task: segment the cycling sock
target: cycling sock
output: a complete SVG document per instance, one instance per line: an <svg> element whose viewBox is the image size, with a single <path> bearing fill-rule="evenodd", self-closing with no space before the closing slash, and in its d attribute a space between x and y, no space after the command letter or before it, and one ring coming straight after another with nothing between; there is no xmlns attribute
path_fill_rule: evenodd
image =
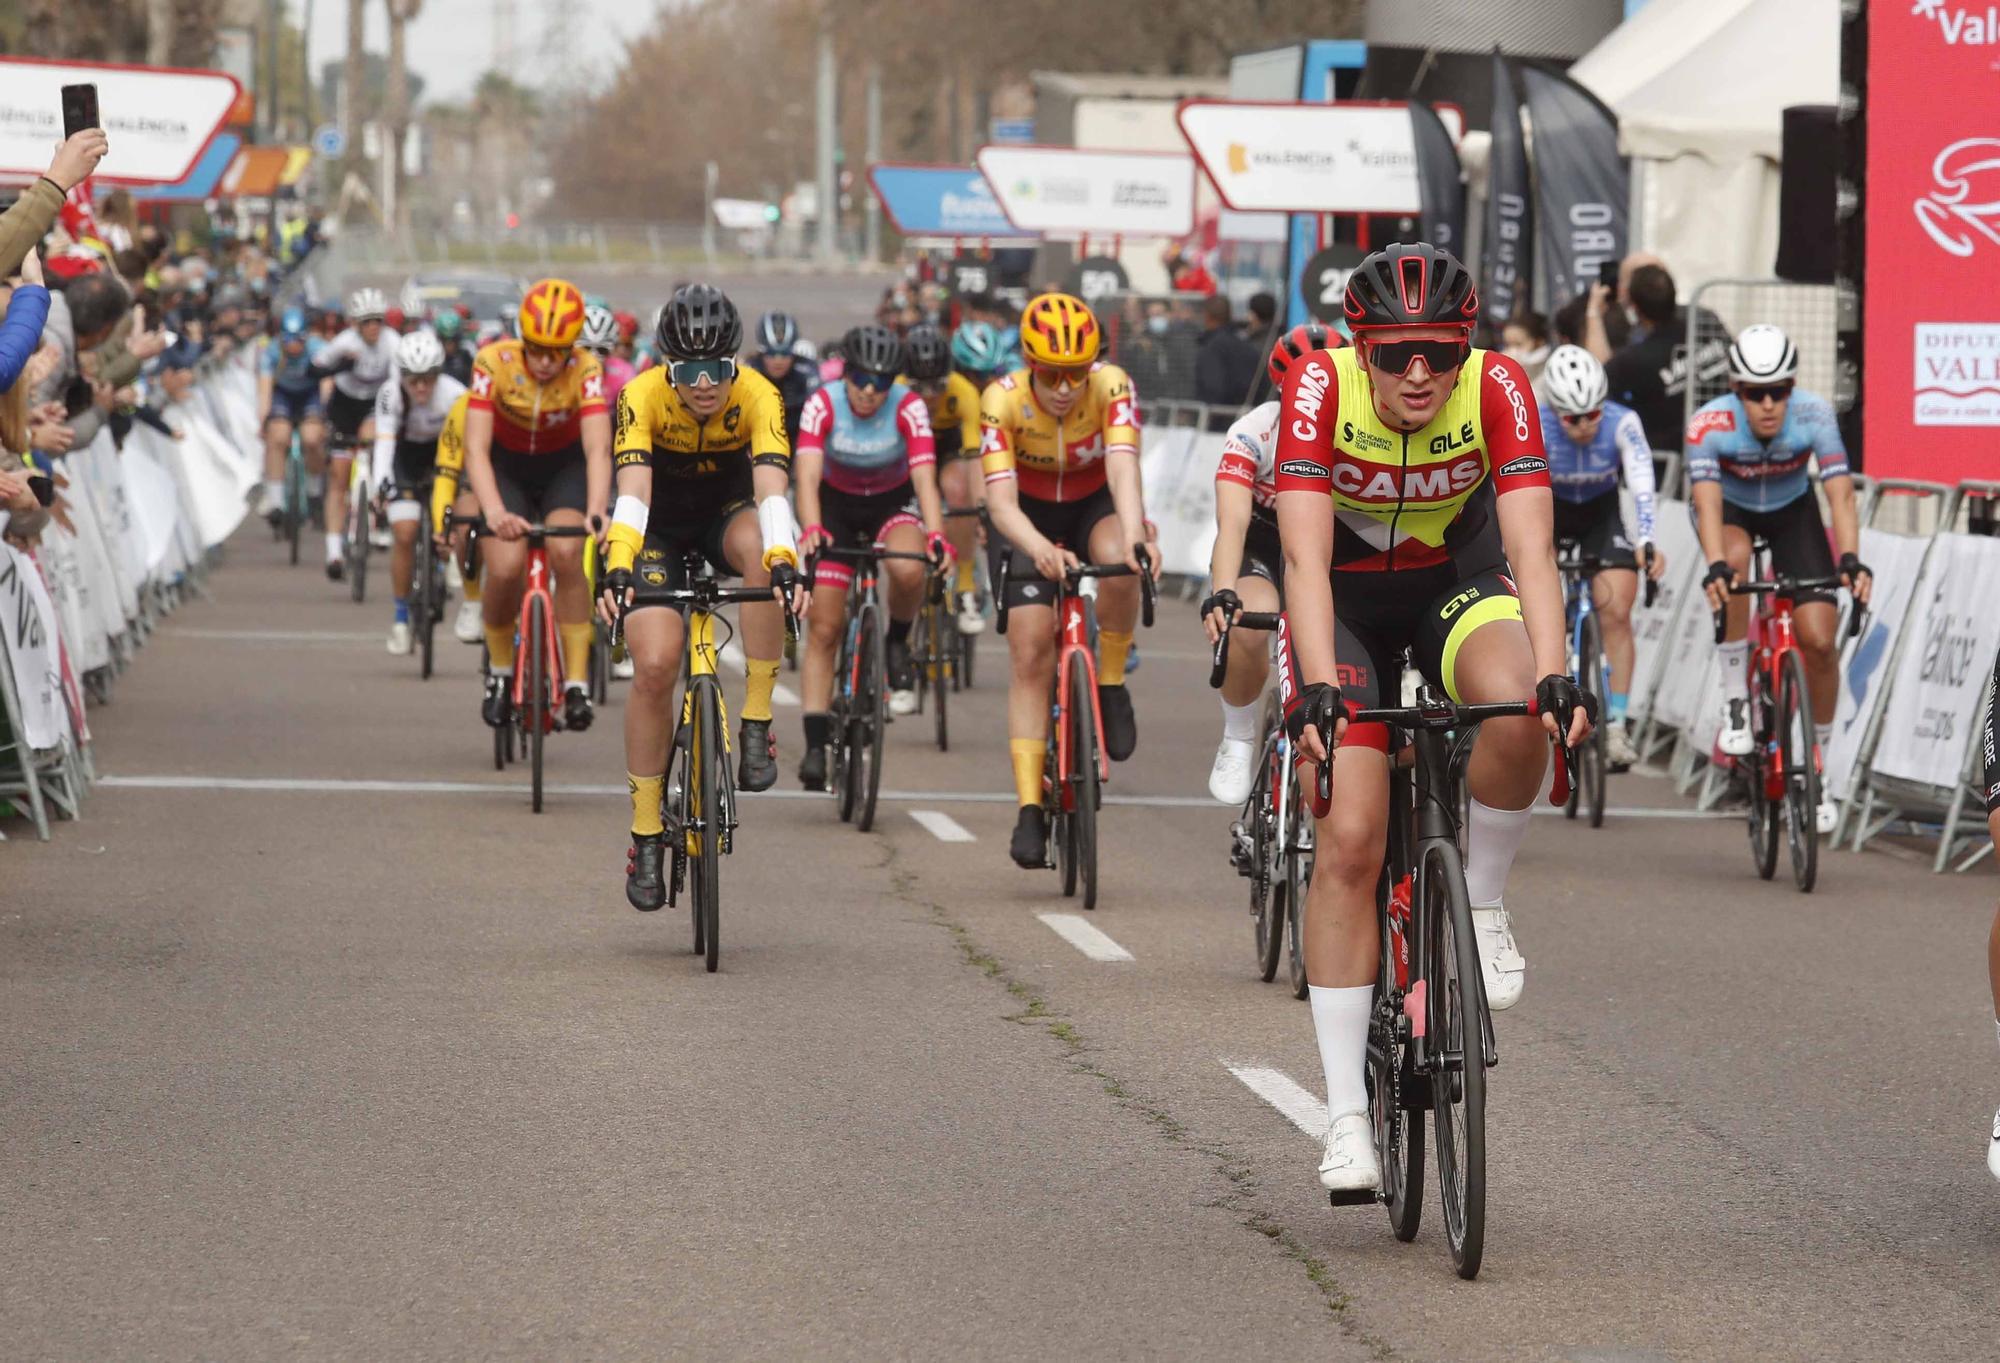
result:
<svg viewBox="0 0 2000 1363"><path fill-rule="evenodd" d="M1046 744L1044 740L1014 738L1009 741L1010 756L1018 802L1021 806L1040 805L1042 796L1042 777Z"/></svg>
<svg viewBox="0 0 2000 1363"><path fill-rule="evenodd" d="M832 736L832 721L829 713L805 713L803 720L805 742L809 748L821 748L829 744Z"/></svg>
<svg viewBox="0 0 2000 1363"><path fill-rule="evenodd" d="M1833 723L1822 724L1814 722L1814 739L1816 746L1824 752L1830 742L1833 729Z"/></svg>
<svg viewBox="0 0 2000 1363"><path fill-rule="evenodd" d="M393 602L394 618L394 623L407 625L410 621L410 612L409 601L407 597L396 597Z"/></svg>
<svg viewBox="0 0 2000 1363"><path fill-rule="evenodd" d="M961 595L975 590L975 565L970 556L962 556L957 563L954 584L954 590Z"/></svg>
<svg viewBox="0 0 2000 1363"><path fill-rule="evenodd" d="M1101 686L1122 686L1125 681L1126 665L1133 638L1132 634L1103 629L1099 633L1100 660L1098 681Z"/></svg>
<svg viewBox="0 0 2000 1363"><path fill-rule="evenodd" d="M1738 700L1747 699L1747 665L1748 640L1744 639L1729 643L1718 644L1716 650L1721 672L1721 682L1726 700Z"/></svg>
<svg viewBox="0 0 2000 1363"><path fill-rule="evenodd" d="M1627 718L1628 712L1629 693L1622 691L1610 691L1608 695L1608 719L1621 722Z"/></svg>
<svg viewBox="0 0 2000 1363"><path fill-rule="evenodd" d="M475 603L480 602L482 595L482 586L479 574L475 573L463 581L463 597L465 601Z"/></svg>
<svg viewBox="0 0 2000 1363"><path fill-rule="evenodd" d="M888 642L895 644L906 644L913 622L891 618L888 624L886 633Z"/></svg>
<svg viewBox="0 0 2000 1363"><path fill-rule="evenodd" d="M281 503L284 496L283 484L281 480L266 480L264 486L267 499L273 504Z"/></svg>
<svg viewBox="0 0 2000 1363"><path fill-rule="evenodd" d="M1329 987L1309 985L1309 1001L1325 1079L1329 1119L1367 1110L1369 1104L1364 1076L1369 1022L1373 1004L1373 986Z"/></svg>
<svg viewBox="0 0 2000 1363"><path fill-rule="evenodd" d="M339 561L343 556L343 536L337 532L329 532L324 535L327 559L330 562Z"/></svg>
<svg viewBox="0 0 2000 1363"><path fill-rule="evenodd" d="M485 624L485 633L490 669L496 673L511 673L515 659L515 627L511 621L501 625Z"/></svg>
<svg viewBox="0 0 2000 1363"><path fill-rule="evenodd" d="M590 621L579 623L560 623L557 629L562 642L566 681L571 687L588 685L590 656L595 639L595 627Z"/></svg>
<svg viewBox="0 0 2000 1363"><path fill-rule="evenodd" d="M1469 902L1473 908L1497 907L1502 903L1504 886L1529 823L1532 807L1515 810L1494 809L1473 798L1469 802L1465 872Z"/></svg>
<svg viewBox="0 0 2000 1363"><path fill-rule="evenodd" d="M1237 706L1223 700L1221 706L1224 716L1223 735L1225 739L1243 742L1254 742L1257 735L1259 704L1254 701L1248 704Z"/></svg>
<svg viewBox="0 0 2000 1363"><path fill-rule="evenodd" d="M746 691L742 718L747 721L760 721L768 723L772 718L772 697L781 663L777 660L746 659Z"/></svg>
<svg viewBox="0 0 2000 1363"><path fill-rule="evenodd" d="M631 797L632 815L631 832L636 835L656 835L663 832L662 814L662 798L664 775L642 776L628 773L628 788Z"/></svg>

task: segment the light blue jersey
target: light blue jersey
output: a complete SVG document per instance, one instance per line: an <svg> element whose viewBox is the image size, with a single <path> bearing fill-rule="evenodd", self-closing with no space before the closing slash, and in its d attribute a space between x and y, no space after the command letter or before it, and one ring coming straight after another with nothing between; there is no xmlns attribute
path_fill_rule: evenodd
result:
<svg viewBox="0 0 2000 1363"><path fill-rule="evenodd" d="M1810 462L1816 457L1821 480L1850 476L1846 453L1831 403L1819 396L1796 388L1790 396L1783 424L1773 440L1762 441L1752 434L1743 404L1733 392L1701 406L1689 423L1685 444L1689 476L1693 483L1719 482L1725 502L1744 510L1763 512L1788 505L1810 492Z"/></svg>
<svg viewBox="0 0 2000 1363"><path fill-rule="evenodd" d="M1552 489L1558 500L1581 504L1616 491L1621 475L1632 494L1640 542L1654 541L1655 489L1652 454L1638 415L1622 403L1604 401L1601 420L1591 441L1583 445L1572 439L1552 405L1543 404L1540 413Z"/></svg>

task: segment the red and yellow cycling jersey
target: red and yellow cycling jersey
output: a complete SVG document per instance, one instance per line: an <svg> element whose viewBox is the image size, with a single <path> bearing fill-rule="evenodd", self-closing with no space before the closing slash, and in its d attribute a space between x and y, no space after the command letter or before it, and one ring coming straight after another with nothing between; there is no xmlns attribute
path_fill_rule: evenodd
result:
<svg viewBox="0 0 2000 1363"><path fill-rule="evenodd" d="M981 402L981 458L986 483L1017 477L1021 496L1043 501L1074 503L1106 485L1105 456L1115 450L1138 454L1140 438L1135 394L1127 373L1117 366L1101 362L1091 366L1084 387L1068 414L1060 419L1042 409L1035 400L1029 371L1021 368L988 385Z"/></svg>
<svg viewBox="0 0 2000 1363"><path fill-rule="evenodd" d="M608 411L601 361L589 351L574 348L556 376L546 383L538 383L525 367L522 341L508 338L488 344L476 355L469 392L471 409L494 412L494 445L510 452L533 455L566 449L579 443L582 416Z"/></svg>

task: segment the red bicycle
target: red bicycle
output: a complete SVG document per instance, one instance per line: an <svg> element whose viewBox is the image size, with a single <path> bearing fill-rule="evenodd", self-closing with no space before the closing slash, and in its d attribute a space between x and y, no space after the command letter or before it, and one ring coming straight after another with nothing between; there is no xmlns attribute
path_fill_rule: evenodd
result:
<svg viewBox="0 0 2000 1363"><path fill-rule="evenodd" d="M1752 752L1732 760L1748 793L1748 834L1758 874L1767 881L1775 875L1780 825L1785 831L1795 881L1800 891L1809 893L1816 883L1818 834L1816 821L1821 792L1820 756L1814 740L1810 691L1792 623L1794 600L1803 592L1839 588L1838 576L1798 578L1772 574L1768 541L1757 537L1753 542L1751 569L1755 580L1732 584L1730 594L1756 597L1748 628ZM1851 614L1848 633L1851 638L1862 628L1866 611L1857 605ZM1717 644L1723 641L1727 613L1715 612Z"/></svg>
<svg viewBox="0 0 2000 1363"><path fill-rule="evenodd" d="M556 538L582 538L592 533L584 526L552 526L538 523L530 525L525 536L528 547L527 577L517 620L516 661L512 681L512 713L509 723L494 729L495 770L502 770L514 756L516 738L531 767L532 809L539 813L543 806L544 780L543 749L546 734L562 727L558 702L564 670L557 630L546 541ZM492 533L483 516L458 519L447 509L443 532L447 539L457 524L467 526L474 537Z"/></svg>
<svg viewBox="0 0 2000 1363"><path fill-rule="evenodd" d="M1081 882L1084 909L1096 907L1098 883L1096 817L1109 768L1103 749L1095 653L1096 622L1091 602L1079 589L1085 579L1131 576L1134 570L1120 563L1072 567L1056 585L1055 624L1058 651L1051 691L1051 722L1046 743L1043 794L1051 847L1044 852L1045 864L1061 872L1064 896L1074 896ZM1139 548L1143 623L1149 629L1154 621L1156 589L1146 549ZM995 593L997 631L1004 636L1008 627L1007 591L1012 559L1012 550L1003 553ZM1078 694L1088 698L1088 704L1074 703Z"/></svg>

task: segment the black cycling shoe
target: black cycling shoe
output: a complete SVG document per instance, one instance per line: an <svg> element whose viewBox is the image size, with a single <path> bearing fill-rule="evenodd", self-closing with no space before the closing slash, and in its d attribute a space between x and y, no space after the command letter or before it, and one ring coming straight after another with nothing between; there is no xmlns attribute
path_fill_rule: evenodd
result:
<svg viewBox="0 0 2000 1363"><path fill-rule="evenodd" d="M1136 722L1132 702L1127 688L1123 684L1114 686L1101 685L1097 688L1103 728L1103 738L1106 755L1112 760L1121 762L1130 758L1136 747Z"/></svg>
<svg viewBox="0 0 2000 1363"><path fill-rule="evenodd" d="M826 746L809 747L797 771L802 786L809 791L825 791L828 772L828 756Z"/></svg>
<svg viewBox="0 0 2000 1363"><path fill-rule="evenodd" d="M776 744L770 733L770 721L744 719L739 729L739 753L738 788L744 791L759 792L770 789L777 781Z"/></svg>
<svg viewBox="0 0 2000 1363"><path fill-rule="evenodd" d="M581 687L566 688L564 706L564 728L570 731L579 732L589 729L594 716L594 710L586 689Z"/></svg>
<svg viewBox="0 0 2000 1363"><path fill-rule="evenodd" d="M1026 869L1041 869L1046 866L1047 826L1046 815L1042 805L1020 806L1017 822L1010 845L1010 854L1016 865Z"/></svg>
<svg viewBox="0 0 2000 1363"><path fill-rule="evenodd" d="M482 718L487 725L494 728L503 727L511 719L511 676L491 675L487 679L485 692L482 703Z"/></svg>
<svg viewBox="0 0 2000 1363"><path fill-rule="evenodd" d="M915 691L917 687L917 671L916 664L906 641L890 640L887 646L885 661L885 671L890 691Z"/></svg>
<svg viewBox="0 0 2000 1363"><path fill-rule="evenodd" d="M628 854L628 866L625 887L628 901L635 909L648 912L660 909L665 901L665 882L663 872L664 848L664 833L633 834Z"/></svg>
<svg viewBox="0 0 2000 1363"><path fill-rule="evenodd" d="M330 582L339 582L344 580L345 573L344 560L340 559L328 560L325 566L326 575Z"/></svg>

